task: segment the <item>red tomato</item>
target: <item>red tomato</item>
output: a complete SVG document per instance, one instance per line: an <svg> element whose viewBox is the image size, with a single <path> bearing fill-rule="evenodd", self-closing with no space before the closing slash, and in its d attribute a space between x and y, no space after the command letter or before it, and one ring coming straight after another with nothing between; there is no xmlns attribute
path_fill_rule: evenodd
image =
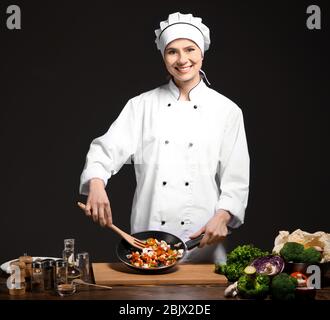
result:
<svg viewBox="0 0 330 320"><path fill-rule="evenodd" d="M307 280L308 278L306 275L300 272L295 272L290 275L290 276L295 277L293 278Z"/></svg>

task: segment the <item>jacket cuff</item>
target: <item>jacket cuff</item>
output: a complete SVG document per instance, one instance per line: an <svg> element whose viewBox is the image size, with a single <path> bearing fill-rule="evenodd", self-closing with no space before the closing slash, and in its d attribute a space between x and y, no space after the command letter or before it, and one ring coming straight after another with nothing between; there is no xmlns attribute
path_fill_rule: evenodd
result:
<svg viewBox="0 0 330 320"><path fill-rule="evenodd" d="M237 204L237 201L232 201L234 200L228 197L220 197L219 201L217 203L216 208L216 212L221 209L228 211L232 216L228 224L228 227L233 228L237 228L244 223L244 215L245 211L244 207L240 204Z"/></svg>
<svg viewBox="0 0 330 320"><path fill-rule="evenodd" d="M98 178L102 180L103 180L105 187L106 187L108 180L111 176L111 174L105 174L104 170L101 170L103 169L96 167L92 167L94 168L89 168L88 171L84 171L81 176L79 190L80 194L84 195L88 195L89 193L89 181L94 178Z"/></svg>

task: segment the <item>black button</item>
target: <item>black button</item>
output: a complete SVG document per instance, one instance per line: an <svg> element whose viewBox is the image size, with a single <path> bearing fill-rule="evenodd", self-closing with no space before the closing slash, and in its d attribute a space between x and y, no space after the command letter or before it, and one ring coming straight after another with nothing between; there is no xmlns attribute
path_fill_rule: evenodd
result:
<svg viewBox="0 0 330 320"><path fill-rule="evenodd" d="M165 221L161 221L161 225L164 225L165 223Z"/></svg>
<svg viewBox="0 0 330 320"><path fill-rule="evenodd" d="M170 107L171 105L171 103L167 103L169 104L166 106Z"/></svg>
<svg viewBox="0 0 330 320"><path fill-rule="evenodd" d="M181 225L184 225L184 221L181 221Z"/></svg>
<svg viewBox="0 0 330 320"><path fill-rule="evenodd" d="M162 184L165 186L167 184L166 180L165 182L164 180Z"/></svg>
<svg viewBox="0 0 330 320"><path fill-rule="evenodd" d="M192 147L193 145L193 143L189 143L189 147Z"/></svg>
<svg viewBox="0 0 330 320"><path fill-rule="evenodd" d="M167 140L166 139L165 144L168 144L170 142Z"/></svg>
<svg viewBox="0 0 330 320"><path fill-rule="evenodd" d="M197 109L197 105L194 105L194 109Z"/></svg>
<svg viewBox="0 0 330 320"><path fill-rule="evenodd" d="M189 182L185 182L185 186L188 186L189 184Z"/></svg>

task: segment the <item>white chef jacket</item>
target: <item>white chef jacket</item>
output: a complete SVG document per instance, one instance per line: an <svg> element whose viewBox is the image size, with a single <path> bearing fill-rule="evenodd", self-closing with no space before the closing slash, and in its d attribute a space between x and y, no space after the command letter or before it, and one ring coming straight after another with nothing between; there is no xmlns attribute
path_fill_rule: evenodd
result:
<svg viewBox="0 0 330 320"><path fill-rule="evenodd" d="M203 80L189 92L190 101L179 101L180 91L171 79L169 83L130 99L119 116L104 135L92 141L81 177L80 193L87 195L89 190L89 180L96 177L102 179L106 185L110 177L118 172L125 163L134 163L137 185L133 201L131 219L131 233L149 230L160 230L174 234L185 241L189 240L189 236L206 224L218 209L224 209L233 214L229 226L235 228L243 223L249 188L249 157L242 113L239 107L229 99L206 86ZM185 261L204 262L225 262L226 256L222 243L190 250L185 257Z"/></svg>

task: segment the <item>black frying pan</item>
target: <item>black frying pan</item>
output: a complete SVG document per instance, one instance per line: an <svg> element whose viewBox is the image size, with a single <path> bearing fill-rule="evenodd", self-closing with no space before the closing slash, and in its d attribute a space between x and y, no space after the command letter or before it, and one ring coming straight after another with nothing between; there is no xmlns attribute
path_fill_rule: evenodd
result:
<svg viewBox="0 0 330 320"><path fill-rule="evenodd" d="M194 239L184 242L181 239L174 235L166 232L160 231L145 231L131 235L141 240L145 240L149 238L154 238L159 241L164 240L170 245L172 249L184 249L183 253L182 258L180 258L174 263L168 266L164 266L153 268L148 268L148 269L136 266L132 264L127 257L128 254L131 254L132 251L136 251L138 249L134 248L123 239L120 242L117 247L117 257L124 263L131 268L141 271L150 273L154 273L163 271L173 267L181 260L182 260L187 251L194 248L199 245L200 242L204 235L203 233L198 237Z"/></svg>

